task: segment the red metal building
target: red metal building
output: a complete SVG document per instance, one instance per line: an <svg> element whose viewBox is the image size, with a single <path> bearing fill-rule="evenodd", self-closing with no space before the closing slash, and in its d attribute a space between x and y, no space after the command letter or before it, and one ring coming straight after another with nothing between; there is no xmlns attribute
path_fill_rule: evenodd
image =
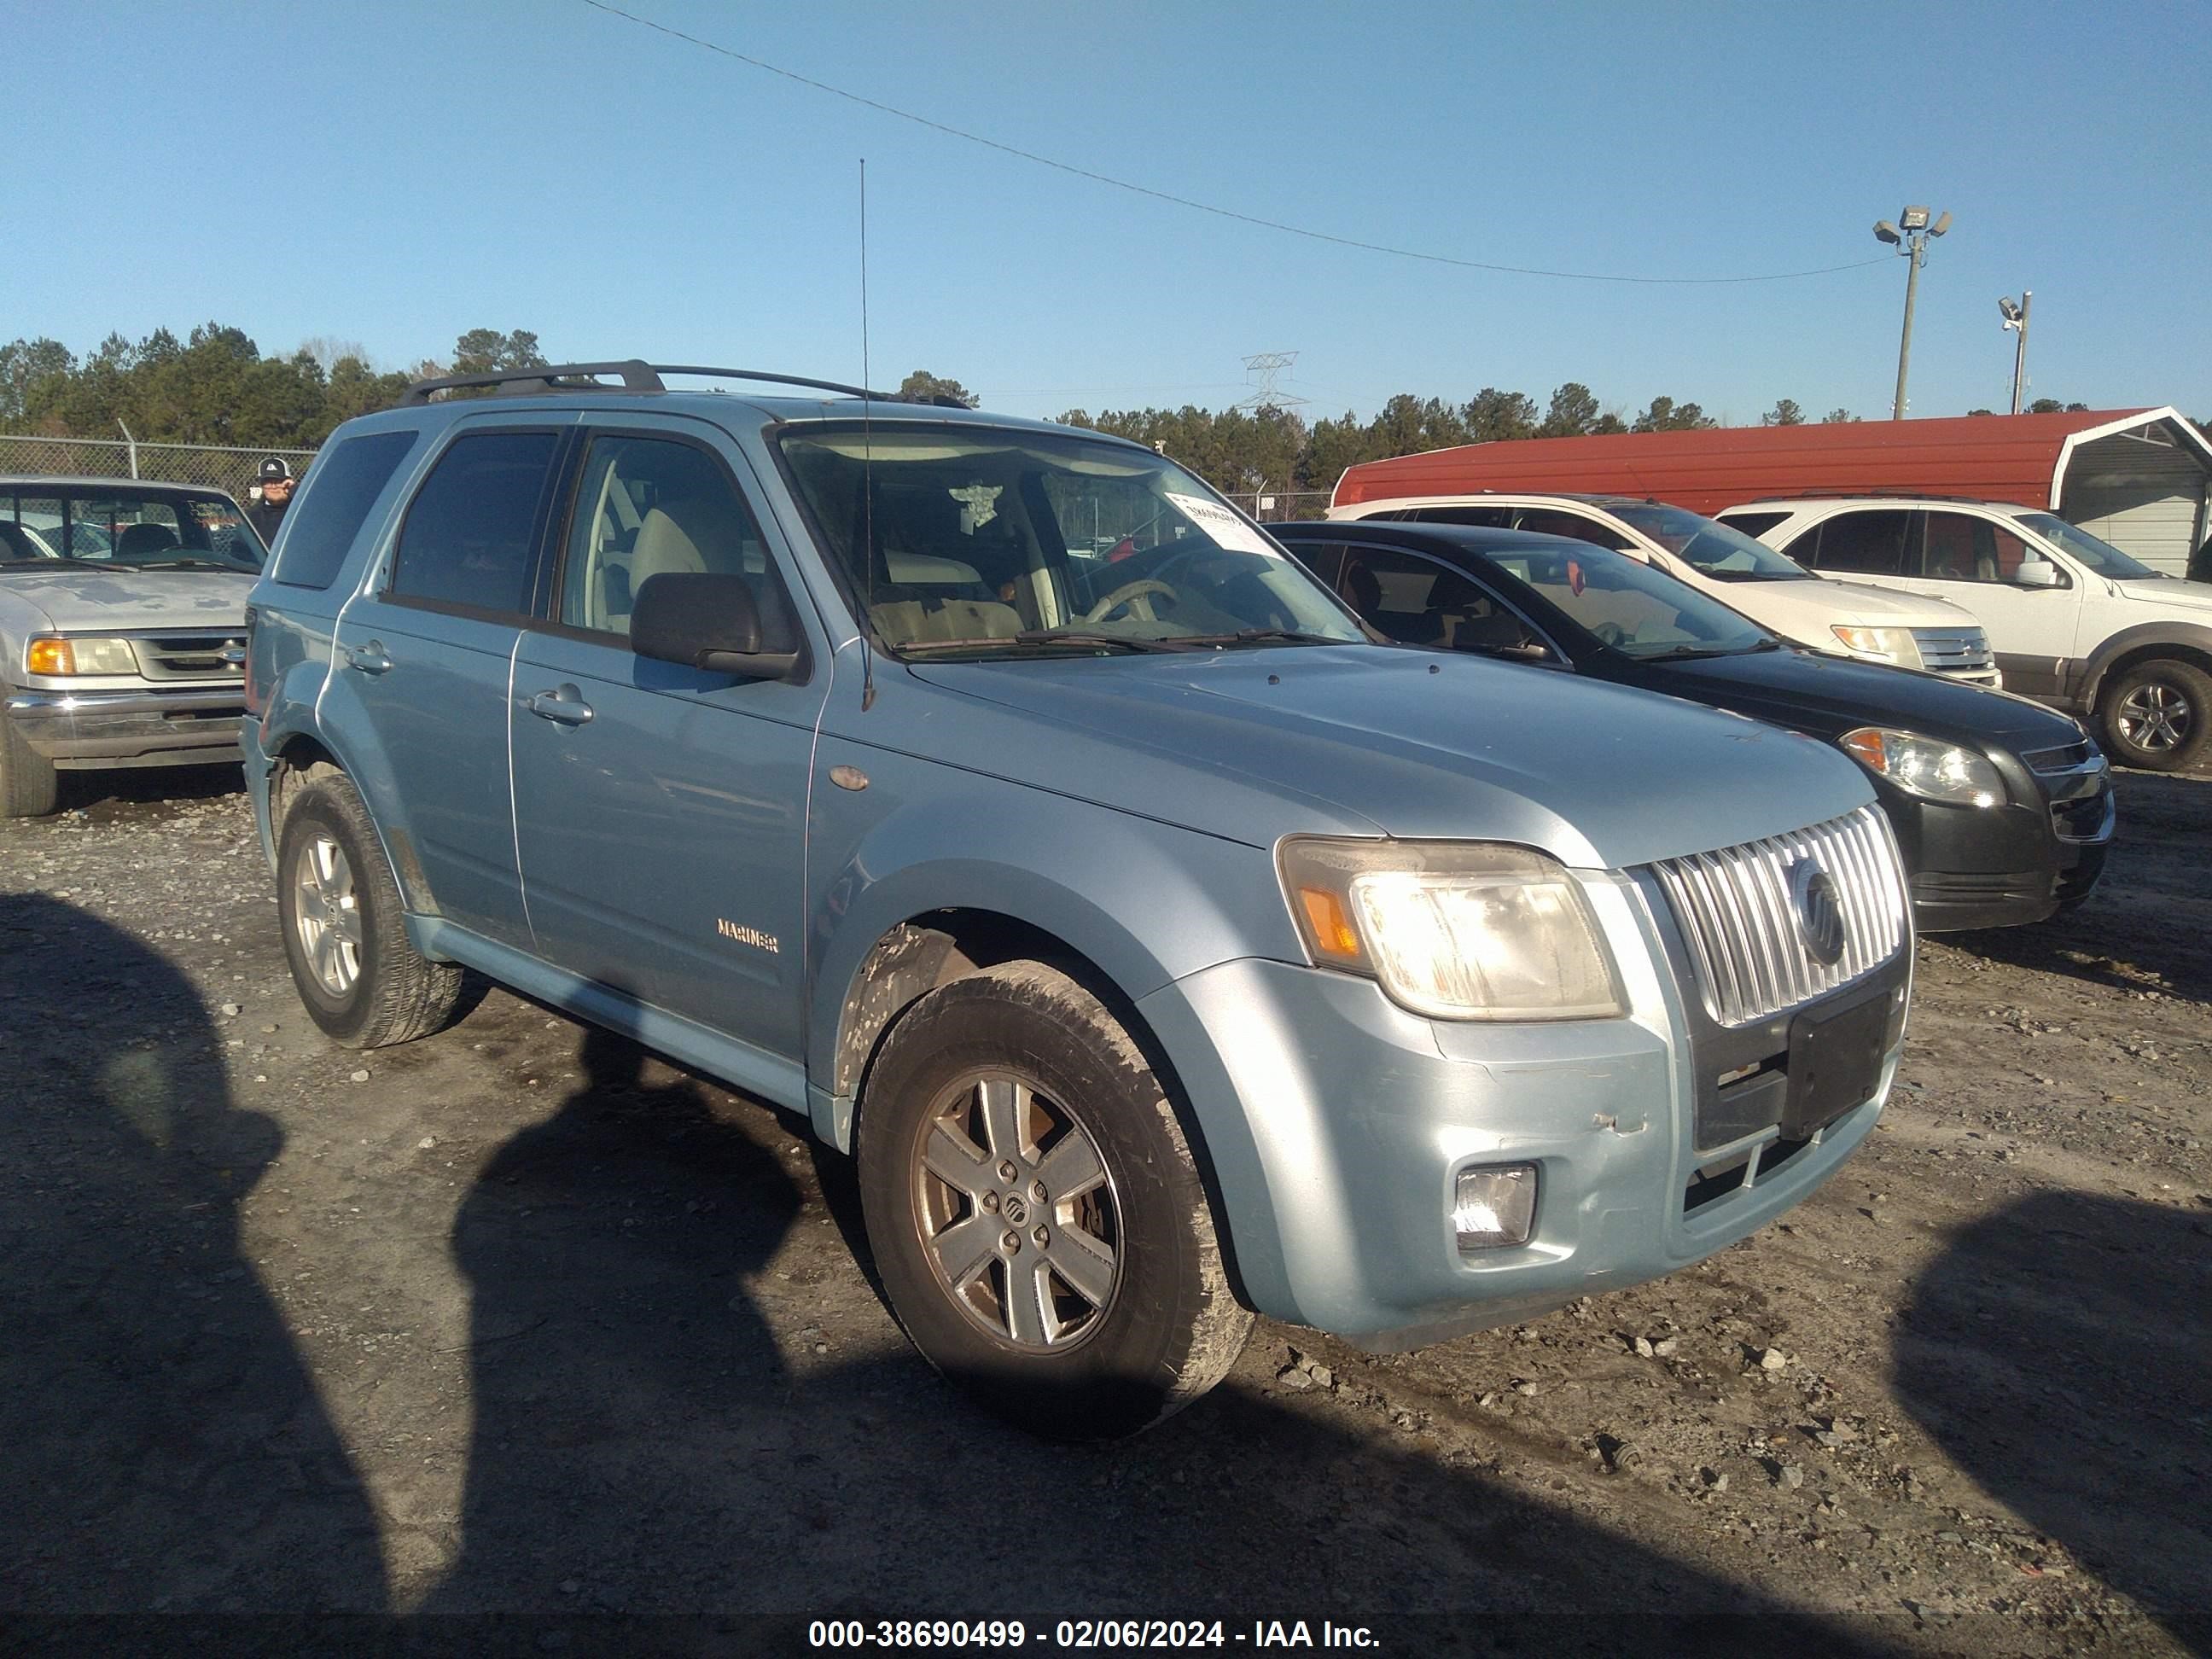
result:
<svg viewBox="0 0 2212 1659"><path fill-rule="evenodd" d="M1386 499L1453 497L1497 490L1626 494L1653 497L1706 514L1763 496L1872 493L1934 494L2010 501L2053 510L2159 568L2179 574L2206 534L2207 479L2212 479L2212 441L2171 406L2150 409L1715 429L1482 443L1357 465L1345 471L1332 499L1336 507Z"/></svg>

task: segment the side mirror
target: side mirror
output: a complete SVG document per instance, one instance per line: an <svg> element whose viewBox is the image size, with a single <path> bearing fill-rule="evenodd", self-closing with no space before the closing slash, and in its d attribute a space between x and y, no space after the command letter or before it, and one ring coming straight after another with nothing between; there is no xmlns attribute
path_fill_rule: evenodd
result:
<svg viewBox="0 0 2212 1659"><path fill-rule="evenodd" d="M630 632L631 648L637 655L752 680L775 680L790 677L802 660L795 640L767 638L750 584L740 574L663 572L647 578L634 597Z"/></svg>
<svg viewBox="0 0 2212 1659"><path fill-rule="evenodd" d="M2014 579L2014 585L2027 588L2056 589L2068 585L2063 573L2048 559L2032 554L2024 557L2016 568Z"/></svg>

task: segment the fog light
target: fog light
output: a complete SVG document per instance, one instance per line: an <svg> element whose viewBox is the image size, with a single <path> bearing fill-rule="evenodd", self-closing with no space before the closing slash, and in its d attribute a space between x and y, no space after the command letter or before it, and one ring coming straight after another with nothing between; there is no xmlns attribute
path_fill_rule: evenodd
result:
<svg viewBox="0 0 2212 1659"><path fill-rule="evenodd" d="M1453 1221L1460 1250L1468 1252L1525 1243L1530 1234L1536 1200L1537 1169L1532 1164L1462 1170L1457 1177Z"/></svg>

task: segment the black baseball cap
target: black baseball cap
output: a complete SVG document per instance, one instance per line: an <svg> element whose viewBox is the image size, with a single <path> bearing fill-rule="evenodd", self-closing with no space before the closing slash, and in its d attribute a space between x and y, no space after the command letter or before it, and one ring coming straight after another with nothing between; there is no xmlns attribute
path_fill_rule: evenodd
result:
<svg viewBox="0 0 2212 1659"><path fill-rule="evenodd" d="M290 476L288 464L283 459L272 456L264 459L258 468L258 479L264 483L289 479Z"/></svg>

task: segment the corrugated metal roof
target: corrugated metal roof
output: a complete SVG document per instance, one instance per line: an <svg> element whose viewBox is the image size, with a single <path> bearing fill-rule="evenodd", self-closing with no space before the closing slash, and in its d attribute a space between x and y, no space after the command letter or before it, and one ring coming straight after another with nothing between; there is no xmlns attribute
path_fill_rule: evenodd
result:
<svg viewBox="0 0 2212 1659"><path fill-rule="evenodd" d="M1441 450L1354 465L1340 480L1332 504L1340 506L1389 498L1474 494L1482 491L1615 492L1656 498L1708 514L1760 496L1888 492L1970 496L2044 507L2055 504L2065 459L2086 439L2181 418L2170 406L2154 409L1883 421L1500 441ZM2212 471L2212 450L2189 428L2186 435Z"/></svg>

